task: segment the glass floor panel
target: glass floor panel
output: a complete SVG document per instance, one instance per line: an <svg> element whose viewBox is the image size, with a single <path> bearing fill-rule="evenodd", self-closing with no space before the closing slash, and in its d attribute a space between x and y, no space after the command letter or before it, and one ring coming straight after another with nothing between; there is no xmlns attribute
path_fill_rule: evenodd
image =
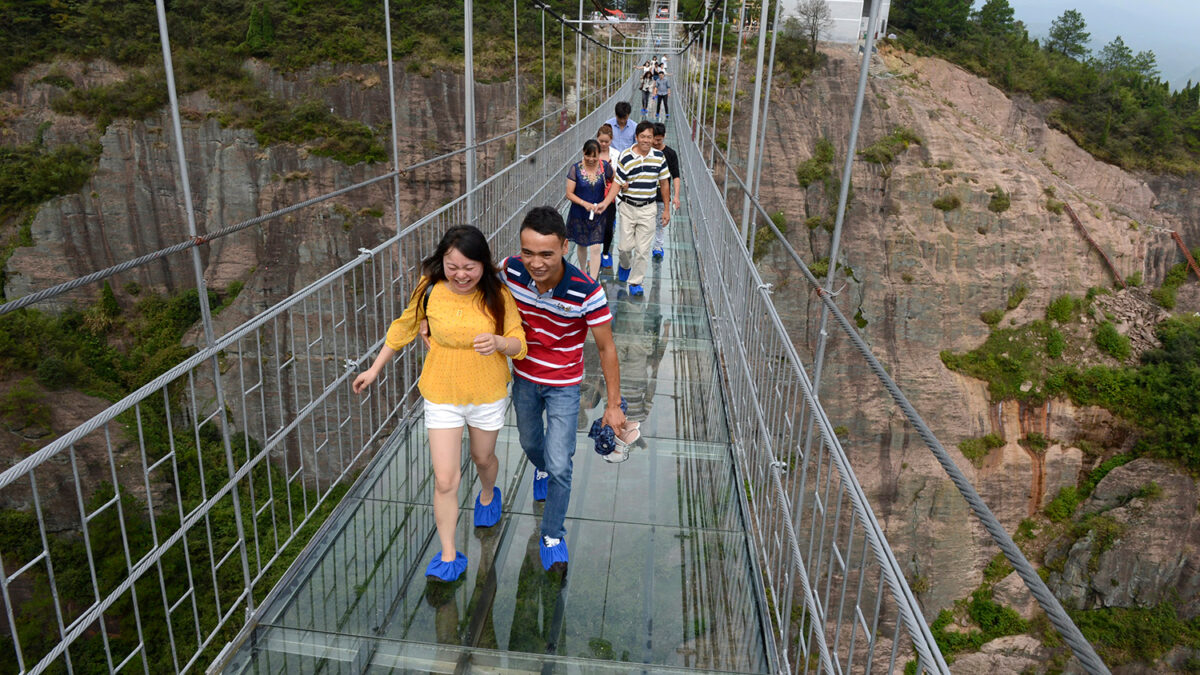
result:
<svg viewBox="0 0 1200 675"><path fill-rule="evenodd" d="M611 269L602 271L621 368L621 390L642 433L623 464L611 464L595 453L586 431L602 414L607 394L594 338L585 343L585 370L566 529L571 562L565 575L542 571L538 550L538 530L543 504L532 501L532 469L520 446L512 409L498 437L496 451L504 508L501 523L486 529L471 526L479 481L464 449L456 541L470 562L463 578L452 584L426 579L423 569L439 550L431 506L433 486L426 433L420 421L395 436L360 478L320 534L285 577L225 672L245 673L565 672L765 672L768 667L761 611L739 498L719 371L687 213L680 213L668 228L665 259L648 264L644 297L630 297Z"/></svg>

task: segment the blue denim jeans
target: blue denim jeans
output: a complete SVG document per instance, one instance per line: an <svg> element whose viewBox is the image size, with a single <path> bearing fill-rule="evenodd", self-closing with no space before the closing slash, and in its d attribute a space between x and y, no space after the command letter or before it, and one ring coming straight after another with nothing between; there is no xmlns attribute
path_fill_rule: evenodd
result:
<svg viewBox="0 0 1200 675"><path fill-rule="evenodd" d="M541 534L558 539L565 536L564 519L569 505L572 477L572 460L576 446L576 433L580 404L580 385L552 386L535 383L518 376L513 377L512 398L521 446L531 463L537 468L549 474L547 497L542 519Z"/></svg>

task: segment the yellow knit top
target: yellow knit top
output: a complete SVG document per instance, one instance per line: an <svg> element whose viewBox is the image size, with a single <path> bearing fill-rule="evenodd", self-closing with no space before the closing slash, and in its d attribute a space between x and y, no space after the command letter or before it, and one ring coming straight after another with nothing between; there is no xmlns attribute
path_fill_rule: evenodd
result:
<svg viewBox="0 0 1200 675"><path fill-rule="evenodd" d="M481 290L466 295L455 293L442 281L434 286L427 305L431 347L425 359L418 386L423 397L432 403L461 405L494 403L507 396L507 384L511 378L508 357L498 351L488 356L481 355L473 349L476 335L495 333L495 321L483 304ZM403 314L390 325L386 338L387 346L397 351L416 338L424 311L418 311L424 299L422 293L413 297ZM520 350L512 359L522 359L527 351L526 339L517 307L508 289L501 287L505 310L504 337L516 337L520 342Z"/></svg>

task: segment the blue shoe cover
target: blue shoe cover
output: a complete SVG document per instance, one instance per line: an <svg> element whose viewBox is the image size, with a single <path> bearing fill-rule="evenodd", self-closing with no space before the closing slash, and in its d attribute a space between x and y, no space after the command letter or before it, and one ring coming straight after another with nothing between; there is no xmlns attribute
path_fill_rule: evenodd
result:
<svg viewBox="0 0 1200 675"><path fill-rule="evenodd" d="M612 259L611 255L607 254L602 254L601 259L601 268L612 268Z"/></svg>
<svg viewBox="0 0 1200 675"><path fill-rule="evenodd" d="M560 539L559 543L552 547L548 547L545 542L546 537L544 535L539 543L539 551L542 564L544 570L549 571L555 563L568 564L568 551L565 539Z"/></svg>
<svg viewBox="0 0 1200 675"><path fill-rule="evenodd" d="M620 282L626 282L630 276L631 270L630 268L618 267L617 277Z"/></svg>
<svg viewBox="0 0 1200 675"><path fill-rule="evenodd" d="M451 582L457 580L465 571L468 565L468 558L461 552L457 552L454 562L446 562L442 561L440 551L433 558L427 567L425 574L447 582Z"/></svg>
<svg viewBox="0 0 1200 675"><path fill-rule="evenodd" d="M492 500L487 506L481 505L480 496L477 496L474 512L474 527L491 527L498 523L501 517L502 505L501 496L501 492L498 487L494 487Z"/></svg>
<svg viewBox="0 0 1200 675"><path fill-rule="evenodd" d="M538 474L545 473L535 468L533 487L533 497L534 501L545 501L547 497L549 474L547 473L541 478Z"/></svg>
<svg viewBox="0 0 1200 675"><path fill-rule="evenodd" d="M629 285L629 292L631 296L642 296L644 293L644 289L642 285L639 284Z"/></svg>

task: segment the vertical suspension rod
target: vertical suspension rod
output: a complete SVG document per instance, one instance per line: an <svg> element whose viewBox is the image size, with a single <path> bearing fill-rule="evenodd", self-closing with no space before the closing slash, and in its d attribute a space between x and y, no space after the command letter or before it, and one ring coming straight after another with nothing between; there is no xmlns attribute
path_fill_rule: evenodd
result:
<svg viewBox="0 0 1200 675"><path fill-rule="evenodd" d="M464 117L465 143L468 149L465 155L465 169L466 191L469 195L466 203L467 223L474 223L474 200L470 195L476 184L477 159L476 154L474 75L473 62L473 0L464 0Z"/></svg>
<svg viewBox="0 0 1200 675"><path fill-rule="evenodd" d="M171 48L166 17L165 0L155 0L160 39L164 62L180 180L184 199L184 208L189 234L192 238L198 235L194 211L187 160L182 138L181 118L173 67ZM219 414L223 447L228 472L231 476L236 473L230 438L230 428L224 396L220 369L217 357L213 356L211 360L214 391ZM240 560L247 605L247 615L254 610L253 591L246 546L245 528L243 524L239 490L235 489L230 492L232 497ZM205 346L210 347L216 343L199 247L191 247L191 254L205 338Z"/></svg>
<svg viewBox="0 0 1200 675"><path fill-rule="evenodd" d="M725 174L723 184L723 200L728 203L729 171L729 163L732 158L733 122L735 116L742 47L744 41L745 1L740 4L737 28L737 47L735 59L735 71L730 95L731 103L726 140L725 165Z"/></svg>
<svg viewBox="0 0 1200 675"><path fill-rule="evenodd" d="M400 180L399 176L400 162L398 144L398 121L395 92L396 91L393 52L390 19L390 0L384 0L383 4L385 23L385 30L389 91L389 108L391 127L391 138L393 170L397 172L392 179L394 216L397 236L401 234L402 229L400 201Z"/></svg>
<svg viewBox="0 0 1200 675"><path fill-rule="evenodd" d="M517 0L513 0L514 51L514 84L515 116L516 120L515 125L515 145L514 160L519 160L521 156L520 146L521 144L521 120L520 107L521 94L519 68L519 49L518 26Z"/></svg>
<svg viewBox="0 0 1200 675"><path fill-rule="evenodd" d="M760 4L759 31L757 47L754 89L750 127L750 143L748 151L745 180L746 189L743 195L743 203L741 225L741 236L743 244L747 241L750 219L750 203L755 183L755 171L758 135L757 130L760 113L760 102L763 80L762 75L764 60L769 6L766 1Z"/></svg>
<svg viewBox="0 0 1200 675"><path fill-rule="evenodd" d="M762 179L762 167L765 155L766 132L769 118L769 108L771 96L778 30L782 13L782 0L777 0L776 6L775 19L772 29L771 45L767 68L767 76L762 115L759 133L758 145L759 149L756 170L754 176L753 194L757 200L760 191ZM751 220L749 250L753 252L757 228L755 227L758 215L757 209L751 213Z"/></svg>
<svg viewBox="0 0 1200 675"><path fill-rule="evenodd" d="M824 291L828 292L832 291L837 265L846 204L860 124L871 56L874 43L874 34L878 27L881 0L872 0L867 33L865 38L849 138L843 168L834 228L832 235L828 269L825 280ZM828 309L823 307L819 327L818 342L814 359L813 386L814 395L819 399L821 378L827 341L826 330L829 317Z"/></svg>

